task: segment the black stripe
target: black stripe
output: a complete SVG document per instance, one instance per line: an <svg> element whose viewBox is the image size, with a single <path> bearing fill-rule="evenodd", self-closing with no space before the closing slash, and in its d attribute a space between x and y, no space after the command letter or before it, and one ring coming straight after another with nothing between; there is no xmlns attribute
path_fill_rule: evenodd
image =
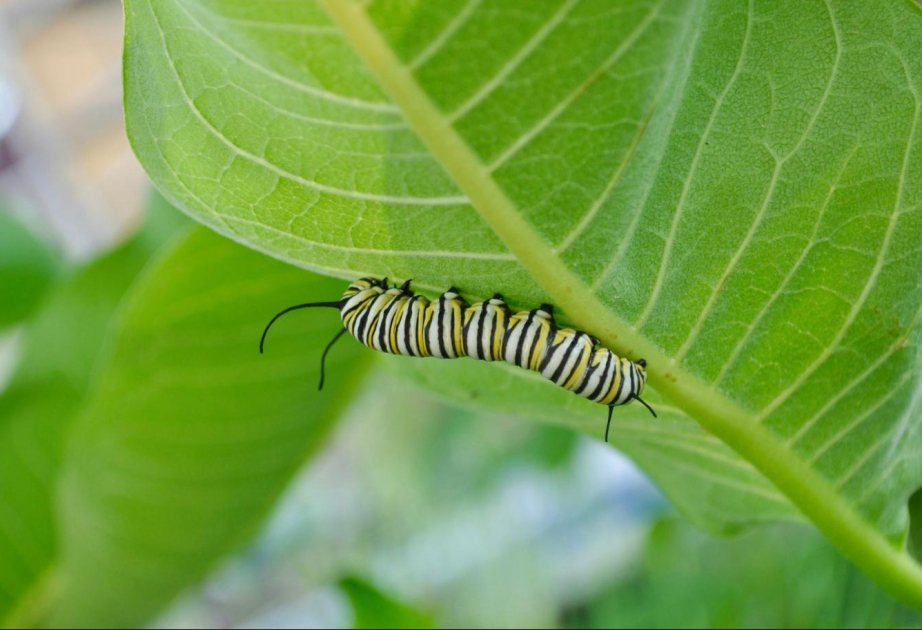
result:
<svg viewBox="0 0 922 630"><path fill-rule="evenodd" d="M344 322L347 317L357 311L360 311L352 317L350 327L350 332L354 332L357 322L358 317L361 315L361 310L369 301L373 300L375 296L374 295L360 302L355 306L351 308L345 313L341 313L341 317Z"/></svg>
<svg viewBox="0 0 922 630"><path fill-rule="evenodd" d="M564 341L554 345L553 340L559 331L555 328L553 337L549 338L551 342L546 353L544 358L539 366L537 371L542 374L547 365L551 362L556 351L562 344L566 342L567 337L564 337Z"/></svg>
<svg viewBox="0 0 922 630"><path fill-rule="evenodd" d="M430 302L426 304L423 314L423 341L425 354L432 356L432 350L429 341L429 334L432 324L432 320L427 321L427 315L429 308L435 308L436 302Z"/></svg>
<svg viewBox="0 0 922 630"><path fill-rule="evenodd" d="M526 367L531 364L531 360L541 336L539 333L542 333L545 329L544 326L539 323L537 323L539 330L532 342L528 355L528 359Z"/></svg>
<svg viewBox="0 0 922 630"><path fill-rule="evenodd" d="M486 319L488 308L487 304L482 304L480 316L477 325L475 339L477 347L478 359L484 360L488 357L487 352L488 342L485 336L484 323Z"/></svg>
<svg viewBox="0 0 922 630"><path fill-rule="evenodd" d="M587 370L584 379L578 388L573 392L579 395L581 395L585 388L586 388L594 373L598 368L599 364L593 365L593 363L595 356L595 351L593 348L587 363Z"/></svg>
<svg viewBox="0 0 922 630"><path fill-rule="evenodd" d="M534 318L535 312L531 311L523 326L523 330L521 334L516 348L515 361L515 365L528 369L527 366L523 366L521 361L524 348L525 339L526 339L530 324Z"/></svg>
<svg viewBox="0 0 922 630"><path fill-rule="evenodd" d="M617 363L619 371L621 374L621 376L617 392L611 404L617 404L617 401L621 393L626 379L622 369L622 364L620 360Z"/></svg>
<svg viewBox="0 0 922 630"><path fill-rule="evenodd" d="M397 304L393 318L388 328L387 342L390 352L396 354L400 354L399 345L399 336L400 330L399 325L402 318L398 318L396 311L399 311L402 305L406 304L409 300L403 295L396 295L395 300ZM391 332L393 332L394 344L395 345L391 346Z"/></svg>
<svg viewBox="0 0 922 630"><path fill-rule="evenodd" d="M567 382L573 377L577 370L580 363L581 357L585 350L583 347L580 347L578 355L573 363L573 367L562 381L561 386L565 387Z"/></svg>
<svg viewBox="0 0 922 630"><path fill-rule="evenodd" d="M632 397L635 392L635 388L634 390L636 380L635 377L635 373L634 369L633 364L630 364L630 371L631 377L630 390Z"/></svg>
<svg viewBox="0 0 922 630"><path fill-rule="evenodd" d="M590 396L590 399L594 400L599 400L602 390L606 383L606 375L608 371L608 367L612 360L612 354L609 352L606 357L606 361L603 370L602 376L596 388Z"/></svg>
<svg viewBox="0 0 922 630"><path fill-rule="evenodd" d="M457 310L453 301L447 302L449 312L447 317L446 328L449 338L447 349L449 346L452 350L452 353L457 357L459 353L459 349L455 345L455 340L457 329L461 324L457 319L458 308Z"/></svg>
<svg viewBox="0 0 922 630"><path fill-rule="evenodd" d="M558 380L569 359L570 356L577 344L577 337L578 333L574 333L571 335L567 335L566 339L571 339L573 340L565 352L563 359L562 359L550 379L559 385Z"/></svg>
<svg viewBox="0 0 922 630"><path fill-rule="evenodd" d="M470 308L470 304L459 294L456 298L459 307L457 311L457 326L461 327L461 341L460 348L456 348L456 355L460 357L468 355L465 349L464 331L463 328L466 311ZM454 334L452 337L452 343L454 346Z"/></svg>
<svg viewBox="0 0 922 630"><path fill-rule="evenodd" d="M491 323L490 335L487 341L486 351L489 353L489 357L493 360L497 360L493 353L494 343L500 318L500 311L492 312L493 316Z"/></svg>
<svg viewBox="0 0 922 630"><path fill-rule="evenodd" d="M365 327L367 326L368 320L372 309L377 298L375 298L364 308L362 313L357 316L357 320L355 336L360 342L367 346L368 345L364 338Z"/></svg>
<svg viewBox="0 0 922 630"><path fill-rule="evenodd" d="M502 335L502 340L500 346L500 356L494 357L498 360L504 360L506 343L506 340L508 336L509 326L511 319L511 314L510 309L504 305L495 315L496 317L497 324L495 332L496 335Z"/></svg>
<svg viewBox="0 0 922 630"><path fill-rule="evenodd" d="M476 359L481 359L478 355L479 349L479 339L476 334L479 330L478 323L482 318L482 311L473 315L468 320L466 312L462 313L463 322L462 325L462 345L467 356ZM473 348L469 344L468 340L472 330L475 334L475 338L476 342Z"/></svg>
<svg viewBox="0 0 922 630"><path fill-rule="evenodd" d="M389 344L390 332L390 326L387 325L387 320L391 312L400 299L396 296L381 312L381 325L379 326L378 333L379 344L384 352L390 352Z"/></svg>
<svg viewBox="0 0 922 630"><path fill-rule="evenodd" d="M410 334L410 330L412 319L413 308L416 297L414 296L410 298L410 299L400 321L400 325L403 325L403 332L405 351L407 356L414 356L411 343Z"/></svg>
<svg viewBox="0 0 922 630"><path fill-rule="evenodd" d="M380 330L384 322L384 315L392 301L383 305L374 317L374 318L370 325L376 325L375 332L376 333L380 334ZM369 327L369 345L374 348L374 338ZM380 297L383 302L386 298L386 294L382 294Z"/></svg>
<svg viewBox="0 0 922 630"><path fill-rule="evenodd" d="M448 353L447 353L444 342L444 325L445 301L443 297L439 297L439 302L441 306L441 313L439 313L437 326L438 342L442 357L446 357Z"/></svg>
<svg viewBox="0 0 922 630"><path fill-rule="evenodd" d="M416 313L417 317L416 324L411 331L410 335L414 335L417 343L416 356L425 357L426 346L425 335L425 314L430 302L422 296ZM423 332L422 339L422 345L420 345L420 328Z"/></svg>
<svg viewBox="0 0 922 630"><path fill-rule="evenodd" d="M362 301L361 301L350 309L341 311L341 316L344 318L349 314L356 310L360 309L364 305L370 300L374 299L378 294L374 293L369 297Z"/></svg>
<svg viewBox="0 0 922 630"><path fill-rule="evenodd" d="M367 340L369 347L373 347L373 340L372 329L380 314L382 307L378 302L381 300L381 296L379 295L369 308L369 313L367 317L367 322L363 333ZM376 306L378 309L373 315L372 312Z"/></svg>
<svg viewBox="0 0 922 630"><path fill-rule="evenodd" d="M428 308L429 303L428 299L421 298L420 303L417 309L416 314L415 326L412 327L410 334L413 335L417 345L416 352L416 356L422 357L425 356L425 334L424 330L425 316L426 309ZM419 344L420 335L419 334L421 327L423 330L423 339L421 347Z"/></svg>
<svg viewBox="0 0 922 630"><path fill-rule="evenodd" d="M503 342L501 346L501 355L500 359L505 360L508 345L511 334L515 327L515 324L510 324L508 321L506 324L504 337Z"/></svg>

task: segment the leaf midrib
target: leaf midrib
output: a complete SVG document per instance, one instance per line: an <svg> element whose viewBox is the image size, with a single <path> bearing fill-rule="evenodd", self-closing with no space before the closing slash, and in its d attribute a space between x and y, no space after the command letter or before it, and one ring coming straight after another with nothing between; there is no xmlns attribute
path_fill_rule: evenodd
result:
<svg viewBox="0 0 922 630"><path fill-rule="evenodd" d="M362 8L345 0L320 0L349 43L401 109L412 128L470 200L473 206L532 276L576 323L593 331L607 346L632 359L646 358L650 366L649 382L709 431L716 435L770 479L838 548L883 588L910 606L922 610L922 568L905 553L890 544L881 533L854 510L815 469L809 467L748 412L689 373L601 303L596 295L562 263L491 177L488 169L458 134L413 78L411 70L401 63Z"/></svg>

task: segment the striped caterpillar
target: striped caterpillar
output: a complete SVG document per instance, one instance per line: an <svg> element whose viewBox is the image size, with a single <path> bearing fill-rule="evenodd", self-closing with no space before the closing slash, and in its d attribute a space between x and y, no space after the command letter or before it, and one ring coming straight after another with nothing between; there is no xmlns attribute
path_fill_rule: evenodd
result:
<svg viewBox="0 0 922 630"><path fill-rule="evenodd" d="M346 331L366 346L377 351L415 357L453 358L466 357L486 361L502 361L536 372L557 385L609 408L605 436L607 442L613 408L637 400L655 416L655 412L640 397L646 381L645 360L631 362L598 345L600 340L584 332L558 327L554 319L552 306L543 303L538 309L513 313L499 293L486 301L469 305L453 287L433 301L410 291L410 280L399 287L390 287L386 280L365 278L352 283L339 301L301 304L287 308L275 315L264 330L260 343L261 354L268 330L278 318L293 310L312 307L331 307L340 311L343 327L326 346L321 359L320 390L324 382L324 362L330 349Z"/></svg>

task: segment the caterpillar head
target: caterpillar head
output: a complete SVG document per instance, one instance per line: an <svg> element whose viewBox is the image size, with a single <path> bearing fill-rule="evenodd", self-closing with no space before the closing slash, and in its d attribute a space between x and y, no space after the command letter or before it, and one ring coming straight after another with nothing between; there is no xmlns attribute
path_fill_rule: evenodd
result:
<svg viewBox="0 0 922 630"><path fill-rule="evenodd" d="M357 280L349 285L347 292L358 293L373 288L379 288L386 290L388 287L386 277L384 280L368 277Z"/></svg>

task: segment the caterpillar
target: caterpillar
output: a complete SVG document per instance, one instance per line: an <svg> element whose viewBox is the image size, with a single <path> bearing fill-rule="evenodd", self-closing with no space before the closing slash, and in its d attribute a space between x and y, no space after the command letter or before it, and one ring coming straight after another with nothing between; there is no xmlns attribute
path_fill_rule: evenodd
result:
<svg viewBox="0 0 922 630"><path fill-rule="evenodd" d="M656 417L652 408L640 398L646 382L646 362L642 359L632 362L599 345L599 340L585 332L556 326L552 305L542 304L536 309L514 313L498 293L488 300L469 305L454 286L433 301L412 292L409 280L400 286L389 286L387 279L363 278L352 283L338 301L299 304L285 309L274 316L264 329L260 342L261 354L269 330L276 320L290 311L306 308L326 307L339 309L343 327L328 344L322 353L319 390L323 388L325 359L330 349L347 331L362 344L374 350L399 355L450 359L466 357L489 362L501 361L540 373L544 378L582 397L608 406L608 419L604 436L607 442L614 407L638 400Z"/></svg>

